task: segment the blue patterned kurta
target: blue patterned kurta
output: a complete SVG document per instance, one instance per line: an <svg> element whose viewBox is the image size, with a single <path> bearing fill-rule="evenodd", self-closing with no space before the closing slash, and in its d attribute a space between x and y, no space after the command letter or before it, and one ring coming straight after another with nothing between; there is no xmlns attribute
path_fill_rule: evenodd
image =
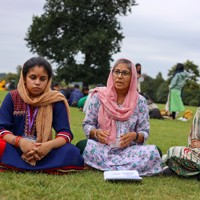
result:
<svg viewBox="0 0 200 200"><path fill-rule="evenodd" d="M5 142L1 139L0 144L0 166L5 166L6 168L10 168L18 170L23 170L40 171L51 170L55 172L60 169L63 169L63 171L73 169L83 169L84 163L80 153L79 149L74 146L69 142L73 139L73 135L70 129L67 112L64 103L61 101L53 104L53 119L52 126L56 132L56 137L62 137L69 141L68 143L56 149L54 149L50 152L41 160L37 162L36 166L32 166L21 159L22 151L10 144L6 143L5 148L4 147ZM36 139L36 132L35 119L33 125L30 132L29 129L29 123L27 105L22 99L16 89L8 93L4 100L0 109L0 138L2 138L6 134L10 131L12 133L17 136L21 136L28 139Z"/></svg>
<svg viewBox="0 0 200 200"><path fill-rule="evenodd" d="M162 170L161 163L161 159L158 151L155 145L139 145L134 142L126 148L121 149L117 148L112 148L108 145L99 143L98 141L92 139L88 139L86 147L83 153L84 160L86 164L95 168L103 171L114 170L137 170L141 176L149 176L160 173ZM117 133L117 137L119 138L121 134L135 131L143 134L145 142L149 135L149 117L147 104L145 98L139 95L138 103L132 116L126 121L116 121ZM97 93L93 95L90 101L89 107L86 114L83 124L83 128L85 132L87 138L89 138L90 131L96 128L100 128L98 122L98 114L100 103Z"/></svg>

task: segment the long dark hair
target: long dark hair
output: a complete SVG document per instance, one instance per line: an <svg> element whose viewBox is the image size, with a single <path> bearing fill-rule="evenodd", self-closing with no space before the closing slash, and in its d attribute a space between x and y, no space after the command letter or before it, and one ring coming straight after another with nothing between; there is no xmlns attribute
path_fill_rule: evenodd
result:
<svg viewBox="0 0 200 200"><path fill-rule="evenodd" d="M142 64L138 63L134 66L136 67L137 74L141 75L141 69L139 71L137 68L139 65L141 68L141 65Z"/></svg>
<svg viewBox="0 0 200 200"><path fill-rule="evenodd" d="M184 65L181 63L177 63L173 77L178 73L180 73L184 71Z"/></svg>

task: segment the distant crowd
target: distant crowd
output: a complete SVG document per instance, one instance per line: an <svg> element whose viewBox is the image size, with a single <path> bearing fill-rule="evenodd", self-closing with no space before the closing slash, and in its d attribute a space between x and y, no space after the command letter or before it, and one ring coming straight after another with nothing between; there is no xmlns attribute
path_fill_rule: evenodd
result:
<svg viewBox="0 0 200 200"><path fill-rule="evenodd" d="M7 81L3 80L1 81L0 82L0 91L10 91L16 89L15 80L11 80L11 81L6 83L6 82Z"/></svg>

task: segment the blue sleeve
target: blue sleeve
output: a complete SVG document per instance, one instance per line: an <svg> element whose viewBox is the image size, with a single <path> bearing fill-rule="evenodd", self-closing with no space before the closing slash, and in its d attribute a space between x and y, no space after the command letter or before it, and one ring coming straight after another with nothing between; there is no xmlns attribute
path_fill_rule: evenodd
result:
<svg viewBox="0 0 200 200"><path fill-rule="evenodd" d="M67 133L65 134L70 135L71 139L73 139L73 135L70 128L69 120L66 108L64 104L64 102L60 101L61 102L57 102L54 104L53 113L53 127L57 134L60 133Z"/></svg>

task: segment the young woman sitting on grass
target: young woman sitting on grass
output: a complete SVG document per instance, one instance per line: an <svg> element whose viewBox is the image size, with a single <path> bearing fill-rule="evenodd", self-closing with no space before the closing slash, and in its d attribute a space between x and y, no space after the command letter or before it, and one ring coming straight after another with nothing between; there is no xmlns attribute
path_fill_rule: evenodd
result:
<svg viewBox="0 0 200 200"><path fill-rule="evenodd" d="M73 135L70 129L68 115L69 117L69 107L66 99L59 91L53 91L50 89L52 73L51 65L42 57L34 57L25 62L21 74L17 89L8 93L3 102L0 111L0 168L6 170L10 169L20 171L29 171L53 173L62 173L67 172L70 170L83 170L83 159L81 156L79 149L70 143L73 138ZM56 137L52 139L52 126L56 132Z"/></svg>

